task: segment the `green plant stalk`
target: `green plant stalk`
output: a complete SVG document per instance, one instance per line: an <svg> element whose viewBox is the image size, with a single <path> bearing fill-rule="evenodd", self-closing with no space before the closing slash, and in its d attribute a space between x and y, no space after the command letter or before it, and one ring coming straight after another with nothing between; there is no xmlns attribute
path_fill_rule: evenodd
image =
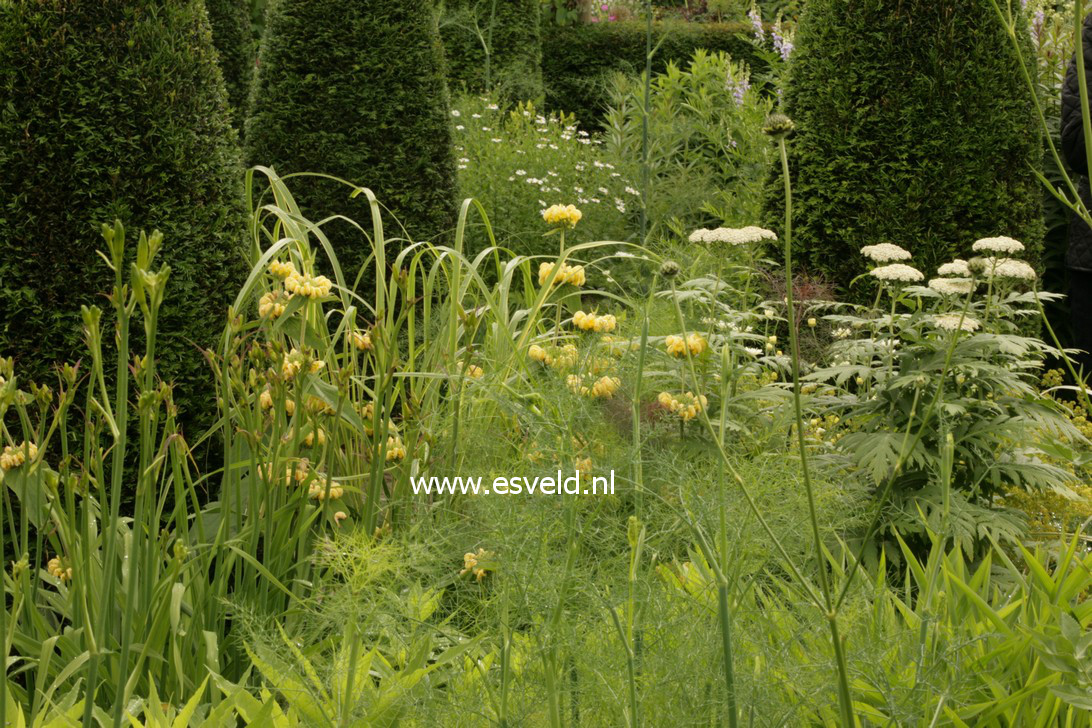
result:
<svg viewBox="0 0 1092 728"><path fill-rule="evenodd" d="M642 107L641 170L640 242L644 245L647 232L647 212L649 204L649 188L650 180L649 157L649 124L651 89L651 77L653 48L652 44L653 12L651 0L646 0L645 6L646 24L645 70L644 75Z"/></svg>
<svg viewBox="0 0 1092 728"><path fill-rule="evenodd" d="M838 628L838 610L833 601L830 580L823 557L823 546L819 527L813 486L810 476L808 456L804 428L800 382L800 359L799 336L795 314L792 263L792 208L791 183L786 141L783 135L778 141L785 195L784 262L786 285L786 300L789 329L793 386L793 401L798 448L801 461L802 476L808 503L809 517L815 551L816 564L825 610L831 633L838 673L838 691L843 725L851 728L856 724L849 685L848 667Z"/></svg>

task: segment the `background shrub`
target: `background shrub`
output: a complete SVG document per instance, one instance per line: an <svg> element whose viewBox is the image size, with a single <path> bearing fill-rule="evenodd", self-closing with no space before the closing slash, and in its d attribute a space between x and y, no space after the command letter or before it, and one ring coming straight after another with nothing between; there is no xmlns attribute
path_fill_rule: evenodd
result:
<svg viewBox="0 0 1092 728"><path fill-rule="evenodd" d="M664 73L652 77L649 125L649 182L648 199L651 240L661 239L673 230L684 239L694 228L727 225L737 227L753 224L759 217L772 145L761 131L772 102L750 83L748 67L733 62L724 53L708 53L700 48L686 64L670 63ZM643 73L640 77L618 76L611 91L612 104L607 114L607 149L620 163L623 174L635 180L641 180Z"/></svg>
<svg viewBox="0 0 1092 728"><path fill-rule="evenodd" d="M611 79L618 72L633 75L643 73L645 67L646 27L642 21L619 22L543 28L543 76L545 81L547 108L574 114L581 125L590 128L599 126L599 118L610 102ZM663 72L670 61L684 67L697 48L727 53L733 60L746 62L756 74L765 72L765 65L756 55L754 46L749 37L750 25L738 23L686 23L679 20L655 23L653 43L657 49L653 58L653 73Z"/></svg>
<svg viewBox="0 0 1092 728"><path fill-rule="evenodd" d="M1008 234L1027 243L1035 260L1041 247L1041 192L1033 170L1041 163L1042 139L1033 107L1010 44L988 1L958 2L855 0L849 13L843 0L810 0L798 30L784 106L797 127L790 149L794 191L796 239L801 263L812 272L824 273L843 287L866 267L857 250L868 243L893 242L910 250L926 274L955 256L968 254L975 238ZM781 227L781 181L775 178L769 198L768 223Z"/></svg>
<svg viewBox="0 0 1092 728"><path fill-rule="evenodd" d="M494 90L503 98L515 101L540 101L543 95L541 58L542 54L540 23L541 0L447 0L441 29L448 66L448 78L454 88L472 91ZM487 45L491 49L488 58L485 49Z"/></svg>
<svg viewBox="0 0 1092 728"><path fill-rule="evenodd" d="M281 0L269 8L246 135L246 153L249 163L273 166L281 175L303 172L327 173L370 188L414 237L422 239L444 233L454 226L456 185L443 54L431 1L376 0L368 3L347 3L336 0ZM346 186L315 178L300 178L291 184L299 202L314 220L338 213L367 224L367 204L361 196L351 201ZM347 276L354 276L369 251L367 240L347 223L325 226ZM401 234L388 218L389 236Z"/></svg>
<svg viewBox="0 0 1092 728"><path fill-rule="evenodd" d="M205 0L212 32L213 43L219 53L221 66L236 127L240 129L245 117L254 65L254 44L251 23L251 10L249 0Z"/></svg>
<svg viewBox="0 0 1092 728"><path fill-rule="evenodd" d="M211 380L196 346L212 346L221 330L225 308L243 274L245 229L239 152L204 5L200 0L125 0L48 0L0 5L0 114L0 237L5 247L0 262L0 353L16 356L20 378L43 378L53 362L83 356L80 305L100 304L114 279L97 254L102 242L100 224L119 218L131 227L158 228L165 234L161 260L172 267L166 305L160 317L159 360L164 376L176 380L176 399L207 400Z"/></svg>

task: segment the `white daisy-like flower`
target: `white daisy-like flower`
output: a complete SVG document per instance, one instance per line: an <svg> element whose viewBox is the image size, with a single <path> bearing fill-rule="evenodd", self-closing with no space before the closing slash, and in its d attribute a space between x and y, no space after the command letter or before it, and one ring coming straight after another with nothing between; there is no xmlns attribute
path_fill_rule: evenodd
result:
<svg viewBox="0 0 1092 728"><path fill-rule="evenodd" d="M974 288L974 284L972 280L968 278L937 278L929 280L928 287L933 290L944 295L965 295L971 293Z"/></svg>
<svg viewBox="0 0 1092 728"><path fill-rule="evenodd" d="M465 126L461 125L456 125L455 129L458 131L463 131L465 128Z"/></svg>
<svg viewBox="0 0 1092 728"><path fill-rule="evenodd" d="M956 276L965 277L970 276L971 272L967 261L960 259L956 259L948 263L942 264L938 269L938 274L942 276Z"/></svg>
<svg viewBox="0 0 1092 728"><path fill-rule="evenodd" d="M879 267L871 270L870 275L882 281L908 282L909 283L922 281L925 277L920 271L913 267L902 263L895 263Z"/></svg>
<svg viewBox="0 0 1092 728"><path fill-rule="evenodd" d="M452 109L450 113L451 113L451 116L456 117L456 118L461 116L461 112L460 111L456 109Z"/></svg>
<svg viewBox="0 0 1092 728"><path fill-rule="evenodd" d="M1005 258L998 261L993 268L993 274L998 277L1026 280L1032 280L1036 279L1037 275L1033 267L1024 261L1010 258Z"/></svg>
<svg viewBox="0 0 1092 728"><path fill-rule="evenodd" d="M763 354L763 350L761 348L749 347L744 347L744 351L748 354L752 356L757 358Z"/></svg>
<svg viewBox="0 0 1092 728"><path fill-rule="evenodd" d="M972 245L972 249L977 252L981 252L985 251L999 253L1012 254L1021 252L1025 250L1025 246L1021 242L1010 237L1001 236L999 237L990 237L979 239Z"/></svg>
<svg viewBox="0 0 1092 728"><path fill-rule="evenodd" d="M876 262L882 263L886 263L903 260L909 260L912 256L910 252L899 246L892 243L879 243L881 244L870 245L862 247L860 252L867 257Z"/></svg>
<svg viewBox="0 0 1092 728"><path fill-rule="evenodd" d="M849 338L852 334L851 329L844 327L840 327L833 330L832 335L836 339L845 339Z"/></svg>
<svg viewBox="0 0 1092 728"><path fill-rule="evenodd" d="M980 323L976 319L958 314L942 314L934 317L933 322L937 328L947 331L953 331L960 330L968 332L974 332L980 328Z"/></svg>

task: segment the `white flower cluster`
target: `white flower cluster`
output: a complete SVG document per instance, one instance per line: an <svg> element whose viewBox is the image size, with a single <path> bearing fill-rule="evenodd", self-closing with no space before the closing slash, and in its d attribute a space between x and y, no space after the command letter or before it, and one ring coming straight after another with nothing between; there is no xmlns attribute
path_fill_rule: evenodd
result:
<svg viewBox="0 0 1092 728"><path fill-rule="evenodd" d="M749 226L741 228L728 228L722 227L711 230L707 229L698 229L690 234L689 241L693 243L723 243L735 246L752 244L764 241L772 241L777 239L777 235L770 230L755 226Z"/></svg>
<svg viewBox="0 0 1092 728"><path fill-rule="evenodd" d="M996 261L992 269L994 276L1005 278L1009 278L1025 280L1035 280L1037 275L1033 267L1024 261L1010 258L1004 258Z"/></svg>
<svg viewBox="0 0 1092 728"><path fill-rule="evenodd" d="M914 267L900 263L894 263L873 269L869 272L872 276L882 281L912 283L924 280L924 275Z"/></svg>
<svg viewBox="0 0 1092 728"><path fill-rule="evenodd" d="M966 295L972 292L974 288L974 284L972 280L968 278L936 278L930 280L928 284L929 288L944 295Z"/></svg>
<svg viewBox="0 0 1092 728"><path fill-rule="evenodd" d="M976 319L958 314L942 314L934 317L933 321L935 326L940 329L947 331L953 331L960 330L968 332L973 332L980 328L980 323Z"/></svg>
<svg viewBox="0 0 1092 728"><path fill-rule="evenodd" d="M1010 237L1001 236L999 237L990 237L979 239L972 245L972 249L976 252L984 252L1001 253L1009 255L1025 251L1025 247L1021 242Z"/></svg>
<svg viewBox="0 0 1092 728"><path fill-rule="evenodd" d="M970 276L971 272L967 262L961 259L956 259L951 262L943 264L938 268L938 274L942 276L954 276L965 277Z"/></svg>
<svg viewBox="0 0 1092 728"><path fill-rule="evenodd" d="M895 261L908 260L912 257L910 252L899 246L891 243L881 243L879 244L865 246L861 248L861 253L872 260L879 263L887 263Z"/></svg>

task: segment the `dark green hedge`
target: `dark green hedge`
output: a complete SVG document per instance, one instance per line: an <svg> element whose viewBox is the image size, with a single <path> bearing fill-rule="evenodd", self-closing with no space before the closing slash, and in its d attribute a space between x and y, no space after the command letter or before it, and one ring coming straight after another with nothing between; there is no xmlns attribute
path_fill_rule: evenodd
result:
<svg viewBox="0 0 1092 728"><path fill-rule="evenodd" d="M158 228L165 234L161 260L172 267L160 328L160 372L176 382L176 399L208 414L212 400L211 377L197 346L213 346L226 320L225 310L245 272L246 230L240 155L203 0L44 0L0 4L0 246L0 355L14 355L22 378L45 377L52 362L86 357L81 334L80 304L107 306L102 297L112 285L112 275L96 252L102 248L101 224L119 218L132 230Z"/></svg>
<svg viewBox="0 0 1092 728"><path fill-rule="evenodd" d="M489 88L496 89L503 98L514 101L528 100L539 101L543 95L541 56L542 52L540 23L541 13L541 0L446 0L441 28L448 68L448 78L453 89L479 91ZM483 39L491 49L487 62Z"/></svg>
<svg viewBox="0 0 1092 728"><path fill-rule="evenodd" d="M220 56L220 65L224 78L233 115L237 128L241 128L245 118L254 66L254 53L249 0L205 0L212 32L213 42Z"/></svg>
<svg viewBox="0 0 1092 728"><path fill-rule="evenodd" d="M246 135L246 152L249 163L273 166L281 175L300 172L323 172L372 189L415 239L427 239L447 233L454 227L456 188L451 124L442 50L431 0L370 0L361 3L338 0L277 0L269 8ZM288 183L307 214L318 220L333 214L343 214L368 228L368 203L362 196L350 201L347 187L319 179L302 177ZM326 228L347 276L354 276L370 251L367 240L347 224L334 221ZM388 215L386 229L393 238L400 230Z"/></svg>
<svg viewBox="0 0 1092 728"><path fill-rule="evenodd" d="M1025 241L1035 259L1042 244L1041 190L1032 169L1042 161L1042 135L1010 41L987 0L809 0L797 34L785 104L797 127L790 146L798 260L808 271L824 274L841 287L868 268L857 250L863 245L890 241L913 251L915 265L930 276L938 264L969 253L971 242L982 236L1008 235ZM774 177L768 204L768 222L780 230L782 218L781 179ZM1027 39L1026 27L1017 36Z"/></svg>
<svg viewBox="0 0 1092 728"><path fill-rule="evenodd" d="M646 28L644 22L626 21L561 27L543 26L543 75L546 87L546 102L549 109L573 113L584 126L597 129L600 117L609 102L608 83L615 72L638 74L645 70ZM687 23L677 20L655 23L653 45L660 44L653 58L653 73L662 72L670 61L684 68L697 48L725 52L738 61L745 61L756 71L765 71L765 65L756 58L754 47L749 39L750 24Z"/></svg>

